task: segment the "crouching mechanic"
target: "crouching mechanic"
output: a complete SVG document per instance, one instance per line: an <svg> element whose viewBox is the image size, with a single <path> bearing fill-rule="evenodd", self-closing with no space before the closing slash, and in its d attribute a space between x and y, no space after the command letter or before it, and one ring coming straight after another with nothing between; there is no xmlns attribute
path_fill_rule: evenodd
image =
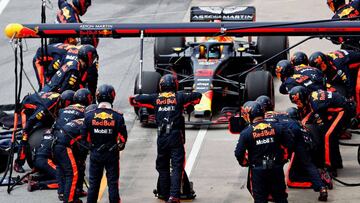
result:
<svg viewBox="0 0 360 203"><path fill-rule="evenodd" d="M74 120L79 119L83 119L85 114L85 108L92 103L92 98L91 93L87 88L83 88L76 91L73 95L73 104L69 105L66 107L59 110L59 114L57 119L53 126L53 130L54 134L63 135L62 133L57 133L64 128L66 124ZM78 179L77 183L76 192L77 197L82 197L88 194L83 190L83 186L85 173L85 162L87 154L87 150L79 150L78 145L73 145L74 143L71 145L72 152L76 161L77 168L78 174ZM65 185L63 177L64 177L64 170L58 170L58 176L61 190L58 191L59 197L64 195L63 190L64 185ZM66 132L71 135L75 131ZM67 92L72 91L67 89L62 95ZM77 136L76 134L71 136ZM61 137L57 139L61 139Z"/></svg>
<svg viewBox="0 0 360 203"><path fill-rule="evenodd" d="M327 189L324 183L322 182L319 171L313 163L311 157L311 151L312 139L310 134L301 124L298 120L297 111L291 108L288 112L273 112L273 106L269 97L265 96L260 96L255 100L268 112L265 112L265 120L267 121L274 122L282 126L290 131L293 137L294 141L294 147L290 162L288 169L287 178L287 184L289 187L302 188L308 188L312 187L315 191L320 193L318 200L321 201L327 201Z"/></svg>
<svg viewBox="0 0 360 203"><path fill-rule="evenodd" d="M321 71L315 68L302 64L295 67L292 65L290 61L286 60L282 60L277 63L276 70L276 74L278 78L282 81L282 83L279 88L279 92L282 94L288 94L292 87L299 86L303 86L313 91L320 89L326 89L325 80ZM296 61L293 63L302 63ZM306 62L301 62L304 63Z"/></svg>
<svg viewBox="0 0 360 203"><path fill-rule="evenodd" d="M46 84L42 90L42 92L47 92L52 91L61 93L66 90L72 90L76 91L80 88L87 86L88 82L86 78L88 73L88 69L98 63L98 56L97 51L95 47L91 45L82 45L79 50L77 47L69 49L61 64L60 63L60 68L53 76L50 81Z"/></svg>
<svg viewBox="0 0 360 203"><path fill-rule="evenodd" d="M182 176L184 169L185 152L184 148L185 138L183 134L184 119L183 114L184 106L199 104L202 94L201 93L193 92L188 94L177 92L178 82L174 76L170 74L165 74L159 81L160 94L142 95L138 95L134 97L130 97L130 103L135 106L152 106L155 108L156 122L158 129L157 149L158 153L156 163L156 168L159 173L159 182L158 193L166 199L168 199L166 203L178 203L179 201ZM170 161L172 170L170 175Z"/></svg>
<svg viewBox="0 0 360 203"><path fill-rule="evenodd" d="M338 89L340 89L340 93L348 98L354 98L358 104L360 103L360 68L359 70L360 62L360 53L356 51L346 50L338 50L325 54L321 52L315 52L311 55L309 59L312 66L316 67L324 72L324 74L327 78L328 82L333 85ZM356 109L357 113L357 117L360 118L360 106L359 104Z"/></svg>
<svg viewBox="0 0 360 203"><path fill-rule="evenodd" d="M235 150L235 156L242 167L249 167L249 172L250 190L255 203L267 202L270 194L276 203L287 203L287 197L284 173L283 168L285 162L283 146L288 148L292 148L293 142L291 138L283 128L275 123L264 120L264 111L261 105L254 101L248 101L241 107L241 115L250 125L245 128L240 134L239 140ZM248 154L248 158L246 158L246 151Z"/></svg>
<svg viewBox="0 0 360 203"><path fill-rule="evenodd" d="M299 109L308 106L309 111L307 116L302 120L303 124L313 124L319 131L319 135L315 135L314 138L315 143L319 143L317 155L322 155L318 157L318 166L323 168L324 166L336 176L336 170L343 167L338 141L341 134L347 127L351 117L355 114L355 105L353 101L350 101L338 93L320 90L309 93L305 88L299 86L294 88L290 91L289 95L291 102L297 105Z"/></svg>
<svg viewBox="0 0 360 203"><path fill-rule="evenodd" d="M59 185L57 179L56 166L53 159L53 155L51 147L54 141L54 137L50 130L44 134L39 147L35 149L34 166L34 170L40 172L40 176L34 176L30 175L28 181L28 191L31 192L35 190L54 189L58 189Z"/></svg>
<svg viewBox="0 0 360 203"><path fill-rule="evenodd" d="M119 163L120 155L119 151L121 151L125 148L125 144L127 140L127 132L125 122L122 114L112 109L112 107L115 97L115 91L113 87L105 84L100 86L97 90L96 95L98 106L95 110L86 112L85 117L84 126L82 134L90 143L91 147L90 152L90 174L89 179L90 187L88 191L87 203L95 203L97 202L99 190L104 168L105 167L108 186L109 196L109 203L116 203L121 202L119 191Z"/></svg>
<svg viewBox="0 0 360 203"><path fill-rule="evenodd" d="M39 94L35 93L30 95L25 96L22 102L21 113L22 126L23 130L22 137L19 148L18 152L18 156L14 164L14 170L19 173L25 173L23 166L25 162L28 146L28 141L29 137L34 130L40 127L47 126L51 126L54 121L53 116L57 114L58 109L58 105L60 98L60 94L52 92L42 93Z"/></svg>
<svg viewBox="0 0 360 203"><path fill-rule="evenodd" d="M70 122L63 126L61 130L55 131L55 135L57 139L55 144L53 148L55 160L58 167L57 169L59 174L58 176L60 184L63 190L63 195L59 192L59 199L62 199L64 203L77 202L83 202L77 198L79 198L76 193L76 189L78 181L79 175L77 164L74 152L74 148L76 148L78 143L82 137L81 134L81 130L84 122L83 119L78 119Z"/></svg>

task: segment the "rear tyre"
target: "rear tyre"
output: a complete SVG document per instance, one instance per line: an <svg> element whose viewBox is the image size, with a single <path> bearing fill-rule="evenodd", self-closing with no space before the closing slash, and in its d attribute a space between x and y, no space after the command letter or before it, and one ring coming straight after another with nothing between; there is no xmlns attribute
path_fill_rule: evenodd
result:
<svg viewBox="0 0 360 203"><path fill-rule="evenodd" d="M40 144L44 134L48 129L49 128L40 128L36 130L29 136L28 144L29 143L27 150L26 156L27 158L27 162L31 169L32 167L33 169L33 164L35 153L35 149L40 146Z"/></svg>
<svg viewBox="0 0 360 203"><path fill-rule="evenodd" d="M150 94L157 93L159 92L159 88L158 86L161 76L158 72L152 71L143 71L142 76L142 87L141 92L138 85L139 77L140 76L139 74L136 76L134 88L134 94ZM139 108L134 107L135 113L138 115Z"/></svg>
<svg viewBox="0 0 360 203"><path fill-rule="evenodd" d="M288 48L289 46L288 36L259 36L257 39L257 43L258 53L262 55L260 59L262 61L266 60L284 50ZM288 59L288 56L289 52L286 52L266 63L266 70L272 72L270 73L275 74L275 67L278 61L285 59Z"/></svg>
<svg viewBox="0 0 360 203"><path fill-rule="evenodd" d="M245 83L245 89L244 94L245 101L255 101L259 96L264 95L268 96L271 100L273 104L275 104L274 95L274 84L272 75L267 71L253 71L255 72L251 72L246 76Z"/></svg>
<svg viewBox="0 0 360 203"><path fill-rule="evenodd" d="M168 58L169 57L160 57L160 55L168 55L174 53L173 50L174 47L185 47L185 38L183 37L157 37L159 38L155 38L154 49L154 63L156 68L157 64L165 64L169 63Z"/></svg>

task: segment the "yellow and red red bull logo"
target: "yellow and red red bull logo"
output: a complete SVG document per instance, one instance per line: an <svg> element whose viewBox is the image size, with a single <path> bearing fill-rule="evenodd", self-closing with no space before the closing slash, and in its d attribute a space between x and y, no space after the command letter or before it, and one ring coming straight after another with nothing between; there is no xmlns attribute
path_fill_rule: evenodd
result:
<svg viewBox="0 0 360 203"><path fill-rule="evenodd" d="M255 126L253 126L253 129L254 131L259 130L263 130L267 129L272 128L271 124L267 123L260 123Z"/></svg>
<svg viewBox="0 0 360 203"><path fill-rule="evenodd" d="M109 119L113 119L113 114L109 114L105 112L100 112L102 113L95 113L94 119L96 119L96 118L104 120Z"/></svg>

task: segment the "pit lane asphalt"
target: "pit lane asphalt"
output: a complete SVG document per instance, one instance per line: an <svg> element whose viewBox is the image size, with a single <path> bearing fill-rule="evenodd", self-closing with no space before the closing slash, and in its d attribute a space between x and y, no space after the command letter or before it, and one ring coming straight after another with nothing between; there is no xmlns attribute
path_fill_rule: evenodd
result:
<svg viewBox="0 0 360 203"><path fill-rule="evenodd" d="M109 83L115 86L117 91L116 108L124 113L130 135L128 143L121 157L120 192L124 203L134 203L143 202L150 203L161 202L153 197L152 192L156 185L157 173L155 169L156 149L156 134L155 129L141 127L127 101L128 96L132 94L135 75L138 73L139 45L139 39L101 39L99 47L100 63L99 84ZM190 6L195 5L211 6L218 5L254 5L257 9L257 21L311 20L328 18L331 14L324 1L270 0L239 1L231 0L219 1L203 0L109 0L107 1L93 1L93 5L82 19L86 21L92 22L96 19L100 22L180 22L189 20L188 10ZM214 128L207 131L193 166L190 179L194 182L194 187L198 196L194 202L201 202L214 203L251 202L252 200L246 188L247 169L239 167L233 155L238 135L230 135L226 129ZM40 0L38 4L31 0L11 0L8 5L0 16L0 27L3 28L9 23L15 22L28 23L40 22ZM2 35L0 39L0 96L0 104L13 103L13 69L14 63L12 50L8 44L8 40ZM0 187L0 202L57 202L56 191L37 191L32 193L26 192L26 186L19 186L8 196L4 187ZM356 161L356 149L341 147L344 161L344 169L339 171L340 178L350 181L360 180ZM357 188L348 188L335 184L335 189L329 192L329 202L358 202L360 195ZM289 189L289 202L315 202L318 195L311 190L301 190ZM314 40L301 45L297 50L302 50L308 53L319 50L329 51L337 48L325 40ZM36 85L32 67L32 58L36 50L40 45L39 40L27 40L29 51L25 53L25 70L31 75L31 79ZM153 39L145 39L145 70L152 70L152 63ZM188 157L199 130L190 128L187 132L186 152ZM276 110L284 110L289 106L288 97L279 95L276 91ZM47 10L48 22L53 22L54 11ZM32 91L28 83L24 81L23 94ZM105 191L101 202L107 202L107 192ZM291 38L291 43L299 41L301 37Z"/></svg>

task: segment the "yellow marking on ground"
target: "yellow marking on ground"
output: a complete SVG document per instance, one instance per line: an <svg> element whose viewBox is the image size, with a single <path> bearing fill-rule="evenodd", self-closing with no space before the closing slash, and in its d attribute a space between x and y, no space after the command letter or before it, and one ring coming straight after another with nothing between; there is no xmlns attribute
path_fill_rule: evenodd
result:
<svg viewBox="0 0 360 203"><path fill-rule="evenodd" d="M102 199L103 195L104 192L107 186L107 181L106 176L104 171L104 174L103 174L101 182L100 187L98 198L97 202L98 200L98 202Z"/></svg>

